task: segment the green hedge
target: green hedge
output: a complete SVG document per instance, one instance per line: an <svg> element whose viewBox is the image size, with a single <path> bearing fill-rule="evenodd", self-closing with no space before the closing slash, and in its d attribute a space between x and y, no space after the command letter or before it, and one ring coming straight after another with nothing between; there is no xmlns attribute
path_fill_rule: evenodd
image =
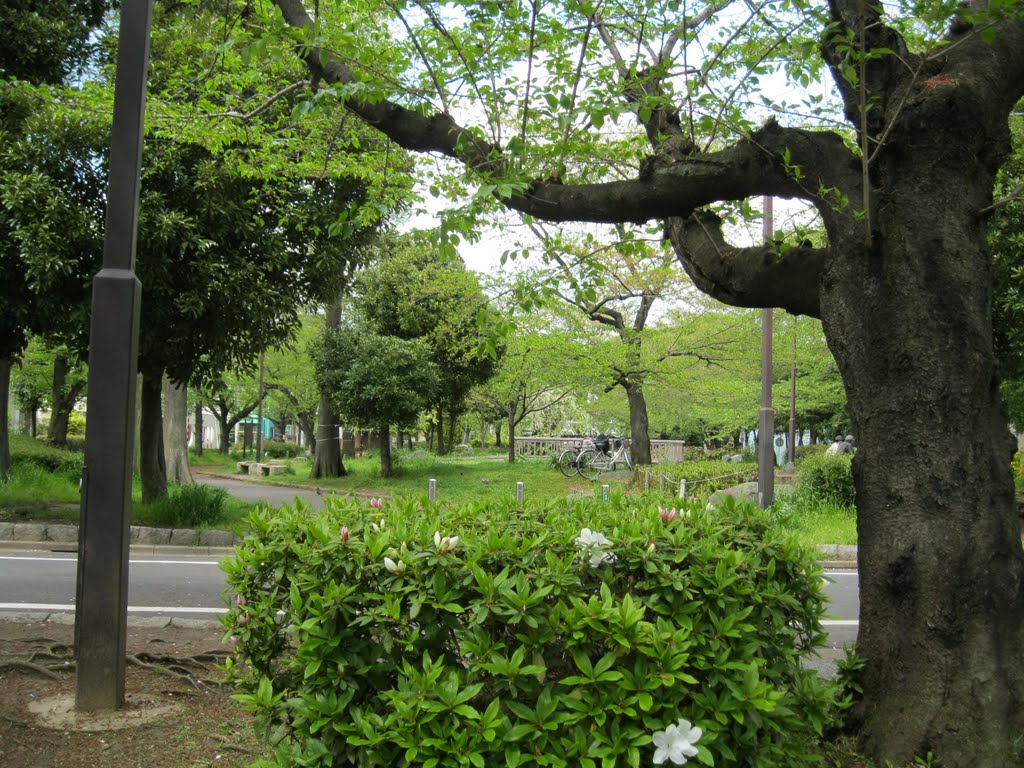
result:
<svg viewBox="0 0 1024 768"><path fill-rule="evenodd" d="M814 497L845 506L853 506L855 501L854 487L851 469L852 454L838 454L830 456L823 453L808 455L798 466L798 475L801 491Z"/></svg>
<svg viewBox="0 0 1024 768"><path fill-rule="evenodd" d="M823 581L812 554L779 537L761 510L729 500L713 511L695 505L678 513L630 505L629 499L443 509L413 500L385 501L383 509L331 498L321 515L302 504L257 513L248 520L252 532L224 565L233 599L225 622L236 652L225 668L277 751L271 766L584 766L637 766L650 763L668 731L685 719L702 730L693 759L709 765L768 767L810 765L818 737L834 712L834 690L800 663L825 641Z"/></svg>
<svg viewBox="0 0 1024 768"><path fill-rule="evenodd" d="M67 450L54 447L40 440L24 435L16 435L12 434L9 438L11 457L12 463L31 463L52 472L73 475L80 475L84 465L84 453L80 451Z"/></svg>
<svg viewBox="0 0 1024 768"><path fill-rule="evenodd" d="M743 483L756 481L758 471L757 462L747 462L737 463L714 460L704 460L702 461L687 461L672 465L660 465L653 470L659 475L665 476L676 486L684 477L687 481L687 495L692 494L706 498L716 491Z"/></svg>

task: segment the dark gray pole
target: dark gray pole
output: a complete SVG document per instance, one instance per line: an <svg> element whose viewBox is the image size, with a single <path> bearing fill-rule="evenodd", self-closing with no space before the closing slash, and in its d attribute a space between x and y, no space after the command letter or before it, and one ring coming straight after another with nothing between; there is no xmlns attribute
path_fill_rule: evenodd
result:
<svg viewBox="0 0 1024 768"><path fill-rule="evenodd" d="M797 319L794 315L793 320L792 357L790 374L791 380L789 425L788 440L788 461L795 464L796 430L796 400L797 358L797 342L796 327Z"/></svg>
<svg viewBox="0 0 1024 768"><path fill-rule="evenodd" d="M262 462L263 456L263 426L262 428L263 416L264 380L265 354L261 351L258 384L257 435L256 440L256 462Z"/></svg>
<svg viewBox="0 0 1024 768"><path fill-rule="evenodd" d="M144 115L152 0L126 0L122 1L102 270L94 277L90 337L86 453L81 506L75 632L77 663L76 708L81 711L121 708L124 702L129 536L139 320L141 286L134 272Z"/></svg>
<svg viewBox="0 0 1024 768"><path fill-rule="evenodd" d="M758 494L759 506L767 509L774 501L774 473L775 465L774 442L774 411L772 405L772 385L773 365L772 360L773 310L767 307L763 312L762 335L762 390L761 407L759 412L758 453ZM765 242L773 236L773 209L771 196L764 199L763 229Z"/></svg>

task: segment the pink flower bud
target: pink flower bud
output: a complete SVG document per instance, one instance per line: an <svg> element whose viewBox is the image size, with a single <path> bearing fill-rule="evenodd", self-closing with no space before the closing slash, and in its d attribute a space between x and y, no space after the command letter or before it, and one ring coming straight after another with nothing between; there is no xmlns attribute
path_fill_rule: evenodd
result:
<svg viewBox="0 0 1024 768"><path fill-rule="evenodd" d="M342 543L347 543L350 539L350 532L348 526L343 526L340 531L340 539Z"/></svg>
<svg viewBox="0 0 1024 768"><path fill-rule="evenodd" d="M375 497L370 499L369 503L370 507L375 509L383 507L383 500Z"/></svg>
<svg viewBox="0 0 1024 768"><path fill-rule="evenodd" d="M245 605L247 601L243 594L239 594L236 598L236 605L241 606Z"/></svg>
<svg viewBox="0 0 1024 768"><path fill-rule="evenodd" d="M243 626L249 622L250 618L248 614L243 613L239 615L238 620L238 625Z"/></svg>

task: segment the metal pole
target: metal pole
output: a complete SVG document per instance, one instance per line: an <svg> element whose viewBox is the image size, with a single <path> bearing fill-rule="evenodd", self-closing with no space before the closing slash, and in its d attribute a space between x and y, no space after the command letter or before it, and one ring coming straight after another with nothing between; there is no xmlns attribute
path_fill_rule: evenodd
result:
<svg viewBox="0 0 1024 768"><path fill-rule="evenodd" d="M114 709L124 706L129 537L139 319L141 286L134 272L152 0L124 0L121 12L102 270L94 277L90 334L87 427L76 590L75 641L77 658L76 707L79 711Z"/></svg>
<svg viewBox="0 0 1024 768"><path fill-rule="evenodd" d="M788 460L791 464L795 463L796 431L796 413L797 341L796 328L797 318L793 317L793 324L792 349L792 361L790 373L791 384L790 393L790 411L788 441Z"/></svg>
<svg viewBox="0 0 1024 768"><path fill-rule="evenodd" d="M262 351L260 357L260 363L258 381L257 431L256 446L256 463L262 462L263 454L263 413L265 356Z"/></svg>
<svg viewBox="0 0 1024 768"><path fill-rule="evenodd" d="M775 466L774 443L774 411L772 407L772 358L773 308L765 308L763 312L762 329L762 388L761 407L759 413L758 470L758 494L759 506L767 509L774 501L774 472ZM773 234L773 218L772 197L764 197L763 233L765 241L770 240Z"/></svg>

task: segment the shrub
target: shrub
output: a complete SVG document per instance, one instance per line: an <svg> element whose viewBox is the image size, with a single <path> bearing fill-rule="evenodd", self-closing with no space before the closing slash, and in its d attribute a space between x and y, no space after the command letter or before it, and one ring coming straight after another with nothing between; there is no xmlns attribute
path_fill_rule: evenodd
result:
<svg viewBox="0 0 1024 768"><path fill-rule="evenodd" d="M49 471L71 476L80 476L84 465L84 454L80 451L74 451L57 448L41 441L25 435L11 435L9 439L12 464L25 462L34 464Z"/></svg>
<svg viewBox="0 0 1024 768"><path fill-rule="evenodd" d="M305 504L258 512L249 518L250 534L223 565L236 598L225 621L238 651L225 668L277 750L274 765L328 766L636 766L653 758L652 735L684 718L701 728L699 762L763 768L809 764L813 744L830 719L834 689L800 664L825 639L820 622L825 612L821 573L809 552L778 538L767 517L753 506L727 502L711 512L696 505L678 515L661 517L657 508L629 509L629 498L617 496L607 503L588 499L529 507L512 503L445 509L404 500L376 508L331 498L322 515L313 515Z"/></svg>
<svg viewBox="0 0 1024 768"><path fill-rule="evenodd" d="M264 442L263 447L263 452L266 457L278 459L281 458L295 458L303 449L296 444L282 440L269 440Z"/></svg>
<svg viewBox="0 0 1024 768"><path fill-rule="evenodd" d="M151 504L151 516L158 525L193 528L209 525L219 519L223 513L228 494L222 489L198 483L192 483L179 486L171 486L167 497Z"/></svg>
<svg viewBox="0 0 1024 768"><path fill-rule="evenodd" d="M830 456L823 453L810 455L803 459L798 468L801 492L845 506L854 506L854 488L851 469L852 454L839 454Z"/></svg>
<svg viewBox="0 0 1024 768"><path fill-rule="evenodd" d="M753 462L736 463L716 460L705 460L703 461L687 461L672 465L659 464L655 471L659 475L665 475L676 487L681 479L687 479L687 494L708 498L714 491L757 480L758 465Z"/></svg>
<svg viewBox="0 0 1024 768"><path fill-rule="evenodd" d="M804 459L813 456L824 455L828 447L825 443L815 443L814 444L802 445L796 446L794 455L795 461L798 465Z"/></svg>

